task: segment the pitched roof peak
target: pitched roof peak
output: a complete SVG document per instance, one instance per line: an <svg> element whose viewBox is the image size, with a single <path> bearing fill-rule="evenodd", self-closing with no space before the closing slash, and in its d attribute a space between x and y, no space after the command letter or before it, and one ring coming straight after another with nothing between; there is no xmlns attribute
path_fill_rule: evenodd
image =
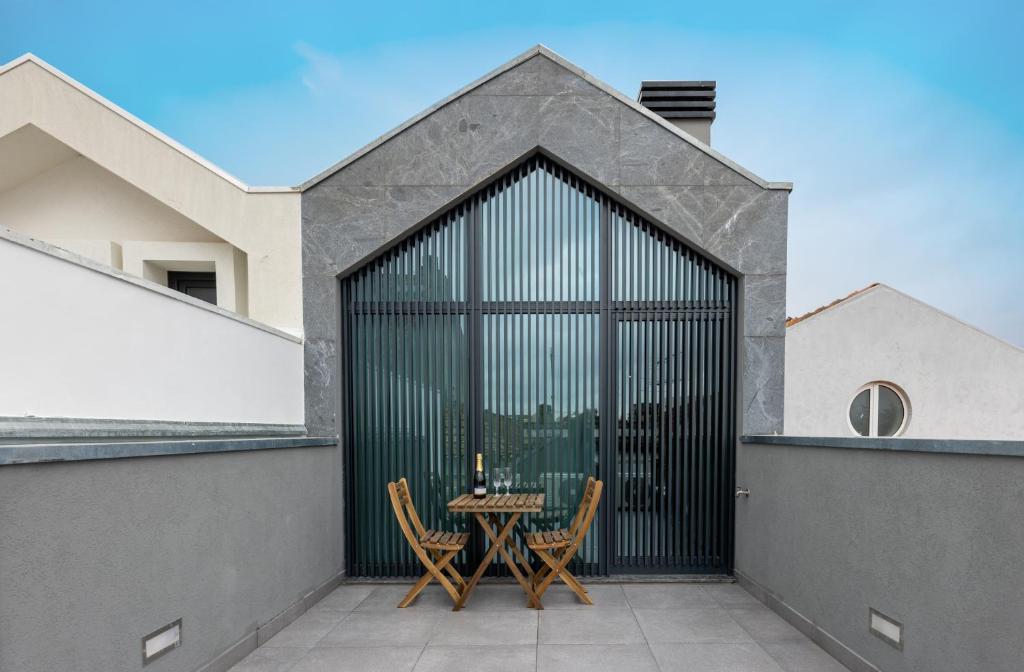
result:
<svg viewBox="0 0 1024 672"><path fill-rule="evenodd" d="M852 292L827 304L796 317L787 318L785 325L788 328L839 305L876 287L883 286L882 283L874 282L867 286Z"/></svg>
<svg viewBox="0 0 1024 672"><path fill-rule="evenodd" d="M761 178L682 130L664 118L585 71L578 66L542 44L537 44L428 108L295 188L301 190L310 188L359 159L442 108L467 94L491 80L511 70L538 55L542 55L665 129L735 171L763 189L792 191L793 185L789 182L770 182Z"/></svg>

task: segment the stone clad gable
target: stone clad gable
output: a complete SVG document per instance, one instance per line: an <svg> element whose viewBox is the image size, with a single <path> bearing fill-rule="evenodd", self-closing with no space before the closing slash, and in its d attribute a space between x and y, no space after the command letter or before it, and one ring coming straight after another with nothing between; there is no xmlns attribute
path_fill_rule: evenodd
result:
<svg viewBox="0 0 1024 672"><path fill-rule="evenodd" d="M334 376L337 278L443 209L539 147L746 279L743 284L757 295L745 296L743 352L744 382L745 432L782 431L782 367L785 303L787 191L766 189L541 51L446 103L305 190L302 211L304 313L307 358L307 423L311 430L334 432Z"/></svg>

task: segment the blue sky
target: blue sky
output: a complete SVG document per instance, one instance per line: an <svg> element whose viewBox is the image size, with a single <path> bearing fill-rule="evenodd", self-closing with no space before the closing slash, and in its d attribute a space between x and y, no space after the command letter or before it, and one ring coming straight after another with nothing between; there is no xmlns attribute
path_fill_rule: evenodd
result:
<svg viewBox="0 0 1024 672"><path fill-rule="evenodd" d="M296 185L445 96L540 41L628 95L634 95L641 79L717 79L719 99L713 146L766 179L795 182L790 213L788 313L796 315L875 281L885 282L1015 344L1024 346L1024 177L1024 4L1013 2L918 2L514 3L130 3L0 0L0 62L31 51L250 184Z"/></svg>

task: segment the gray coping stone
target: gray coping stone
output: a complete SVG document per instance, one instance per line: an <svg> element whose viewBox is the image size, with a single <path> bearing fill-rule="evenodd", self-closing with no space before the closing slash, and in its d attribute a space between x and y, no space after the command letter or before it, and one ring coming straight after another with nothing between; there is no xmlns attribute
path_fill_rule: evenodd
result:
<svg viewBox="0 0 1024 672"><path fill-rule="evenodd" d="M835 437L818 437L746 434L740 437L741 443L788 446L848 449L859 449L904 452L947 453L952 454L1024 457L1024 441L1001 440L899 438Z"/></svg>
<svg viewBox="0 0 1024 672"><path fill-rule="evenodd" d="M0 445L0 466L93 460L183 455L277 449L305 448L337 445L337 439L332 437L321 438L311 437L282 437L276 438L209 439L199 440L150 441L131 441L96 443L59 443Z"/></svg>
<svg viewBox="0 0 1024 672"><path fill-rule="evenodd" d="M191 438L208 437L241 437L248 436L261 437L306 435L306 428L302 425L258 423L203 422L159 420L99 418L46 417L32 416L0 416L0 441L40 443L37 439L88 439L95 438L122 439L187 437Z"/></svg>

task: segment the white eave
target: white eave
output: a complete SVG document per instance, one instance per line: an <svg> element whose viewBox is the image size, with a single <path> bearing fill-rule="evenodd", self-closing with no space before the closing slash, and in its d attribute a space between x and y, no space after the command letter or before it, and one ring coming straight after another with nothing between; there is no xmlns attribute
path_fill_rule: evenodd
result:
<svg viewBox="0 0 1024 672"><path fill-rule="evenodd" d="M539 44L433 105L295 188L305 190L317 184L429 116L436 111L470 92L476 88L538 55L543 55L660 126L764 189L790 191L794 188L792 182L768 182L680 129L652 111L603 82L543 45Z"/></svg>
<svg viewBox="0 0 1024 672"><path fill-rule="evenodd" d="M239 189L248 193L292 193L297 190L291 187L265 186L254 187L247 184L146 123L33 54L28 53L0 66L0 76L26 63L30 62L40 67L153 137Z"/></svg>

